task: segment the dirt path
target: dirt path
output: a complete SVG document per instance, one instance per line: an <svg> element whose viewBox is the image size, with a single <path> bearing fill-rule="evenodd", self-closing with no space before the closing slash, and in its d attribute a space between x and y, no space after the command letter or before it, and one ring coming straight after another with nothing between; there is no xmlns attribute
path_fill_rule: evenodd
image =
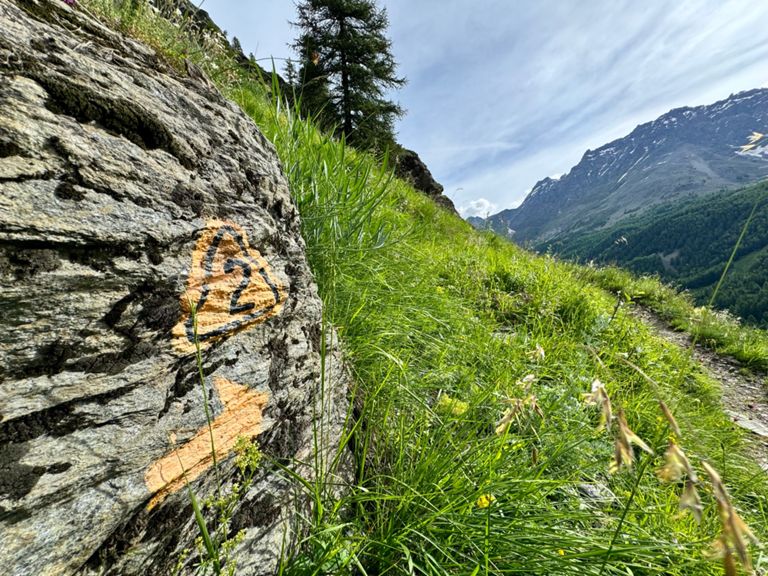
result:
<svg viewBox="0 0 768 576"><path fill-rule="evenodd" d="M750 432L747 436L749 450L763 469L768 471L768 380L765 374L748 373L742 370L740 363L734 359L718 355L697 344L692 354L694 359L704 366L711 376L721 383L724 410L736 424ZM687 333L674 331L662 320L652 312L636 306L631 313L650 326L664 339L682 348L690 348L691 338Z"/></svg>

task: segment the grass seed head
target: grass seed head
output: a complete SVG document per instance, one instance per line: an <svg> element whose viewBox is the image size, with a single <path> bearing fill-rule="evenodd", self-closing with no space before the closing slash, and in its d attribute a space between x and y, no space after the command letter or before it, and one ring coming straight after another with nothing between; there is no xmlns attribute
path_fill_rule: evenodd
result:
<svg viewBox="0 0 768 576"><path fill-rule="evenodd" d="M601 419L598 428L598 432L606 428L610 428L613 417L612 407L610 399L604 386L599 379L594 379L592 383L591 392L585 395L585 400L588 405L596 405L600 407L601 411Z"/></svg>
<svg viewBox="0 0 768 576"><path fill-rule="evenodd" d="M676 420L669 409L667 405L661 400L659 400L660 407L676 438L679 440L682 438L682 434Z"/></svg>
<svg viewBox="0 0 768 576"><path fill-rule="evenodd" d="M694 482L689 478L681 495L679 505L680 510L689 510L699 524L701 522L703 507L702 503Z"/></svg>
<svg viewBox="0 0 768 576"><path fill-rule="evenodd" d="M616 439L614 455L614 460L608 470L612 473L618 472L623 467L631 468L634 461L634 453L632 445L637 446L650 454L654 453L650 447L629 428L624 415L623 410L619 410L617 417L619 427Z"/></svg>
<svg viewBox="0 0 768 576"><path fill-rule="evenodd" d="M665 454L665 465L656 472L660 480L664 482L679 482L686 474L693 483L697 481L696 474L682 449L675 442L670 442L669 446Z"/></svg>
<svg viewBox="0 0 768 576"><path fill-rule="evenodd" d="M702 465L709 476L711 481L721 523L722 531L721 535L713 544L713 551L715 555L723 558L727 575L729 570L733 570L735 575L735 566L731 567L734 562L734 555L745 570L751 573L752 569L747 543L748 539L754 544L760 544L753 533L741 518L731 504L729 496L720 476L714 468L706 462L702 462Z"/></svg>

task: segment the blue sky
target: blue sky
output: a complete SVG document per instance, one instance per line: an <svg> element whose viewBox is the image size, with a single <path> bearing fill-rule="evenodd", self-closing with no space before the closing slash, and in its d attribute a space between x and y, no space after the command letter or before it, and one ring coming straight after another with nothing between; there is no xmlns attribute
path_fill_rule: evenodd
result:
<svg viewBox="0 0 768 576"><path fill-rule="evenodd" d="M388 11L394 56L409 84L392 95L408 112L397 124L399 142L417 151L464 215L484 215L518 205L537 180L567 172L589 148L594 149L631 131L637 124L649 121L675 107L710 103L740 91L768 85L768 2L748 0L590 0L586 3L556 0L378 0ZM260 58L293 56L287 45L297 32L289 24L295 13L293 1L206 0L203 6L227 33L238 37L245 50Z"/></svg>

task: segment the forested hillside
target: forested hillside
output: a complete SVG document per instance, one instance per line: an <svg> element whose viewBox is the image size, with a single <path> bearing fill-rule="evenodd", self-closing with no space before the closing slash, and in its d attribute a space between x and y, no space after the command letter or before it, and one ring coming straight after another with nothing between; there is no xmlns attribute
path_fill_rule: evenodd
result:
<svg viewBox="0 0 768 576"><path fill-rule="evenodd" d="M690 198L686 201L657 208L641 216L623 220L615 226L538 246L570 258L616 264L640 274L657 274L663 279L690 290L701 304L709 300L745 224L754 210L748 229L735 254L733 266L718 292L715 305L726 308L750 323L768 326L768 183L762 183L735 191L723 191L703 199Z"/></svg>

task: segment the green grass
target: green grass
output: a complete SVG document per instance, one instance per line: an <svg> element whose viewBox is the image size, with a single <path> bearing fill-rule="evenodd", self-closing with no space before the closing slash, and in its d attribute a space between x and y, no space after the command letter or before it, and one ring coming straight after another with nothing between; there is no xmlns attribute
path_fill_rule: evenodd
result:
<svg viewBox="0 0 768 576"><path fill-rule="evenodd" d="M720 410L716 387L680 351L653 338L643 326L621 312L611 321L615 299L572 266L532 255L490 235L481 235L380 169L378 160L343 147L289 112L269 105L256 86L241 86L230 93L275 143L303 217L309 257L323 297L328 320L337 327L356 376L359 413L354 445L357 458L357 488L329 507L337 513L316 519L303 550L285 570L291 574L337 573L345 563L358 564L368 573L477 574L492 573L547 574L710 574L720 569L702 554L718 532L711 505L702 528L677 514L677 489L660 484L649 471L661 464L659 458L645 461L646 474L606 474L613 448L610 437L596 432L597 414L583 405L582 397L596 376L606 383L614 401L625 406L632 427L663 454L668 430L646 381L623 361L628 359L661 384L663 398L674 410L691 442L685 448L724 469L744 512L758 532L766 531L765 511L757 504L766 494L765 482L750 462L739 456L740 436ZM538 377L534 390L545 419L530 418L501 437L493 431L510 398L525 396L518 381L530 373ZM580 495L588 483L616 497L594 504ZM439 409L441 394L467 404L467 411L457 415ZM623 512L627 514L607 562L606 554ZM476 500L487 493L496 499L489 508L479 508ZM537 344L546 354L536 359Z"/></svg>
<svg viewBox="0 0 768 576"><path fill-rule="evenodd" d="M649 276L636 276L622 269L611 266L595 268L589 267L573 266L572 270L586 280L614 293L621 292L633 301L650 309L676 329L687 332L699 342L721 354L733 357L748 367L763 372L768 371L768 335L764 330L742 325L739 320L726 312L713 310L707 307L696 306L691 296L662 283L658 278Z"/></svg>
<svg viewBox="0 0 768 576"><path fill-rule="evenodd" d="M478 233L384 170L386 160L359 153L324 134L267 94L269 89L245 78L229 80L219 86L251 116L275 145L302 216L307 252L325 307L326 322L337 328L356 384L348 439L355 456L354 485L338 498L327 487L306 485L314 506L300 547L285 558L284 574L384 574L701 575L722 573L721 565L704 554L721 529L706 483L699 486L706 508L701 526L677 511L680 486L659 483L652 471L660 466L670 432L656 402L659 395L674 412L683 431L682 445L701 475L700 457L719 469L742 516L759 536L768 536L767 476L743 455L741 436L720 408L717 387L680 350L659 340L622 309L614 314L616 297L607 290L621 289L675 320L693 310L687 300L653 281L610 271L587 269L530 254L494 236ZM605 384L615 406L622 406L632 429L655 449L656 457L640 454L633 470L609 474L614 435L596 430L600 414L582 398L597 377ZM496 434L497 422L515 399L530 401L533 394L544 417L525 409L503 434ZM151 38L154 16L134 26ZM528 391L521 380L531 373L537 378ZM765 567L768 561L755 551L755 563ZM659 384L653 387L632 365Z"/></svg>
<svg viewBox="0 0 768 576"><path fill-rule="evenodd" d="M609 227L568 236L553 242L546 250L580 262L594 261L603 264L614 264L638 274L657 274L665 280L687 288L697 304L709 304L713 294L717 292L713 302L719 309L728 309L743 317L747 323L764 328L768 327L764 313L768 308L768 297L761 288L766 282L766 246L768 242L768 182L758 182L740 189L710 194L705 197L685 199L658 206L641 215L623 219ZM725 282L717 286L723 270L731 259L732 264ZM661 254L670 255L669 267L665 266ZM621 236L627 242L616 242Z"/></svg>

